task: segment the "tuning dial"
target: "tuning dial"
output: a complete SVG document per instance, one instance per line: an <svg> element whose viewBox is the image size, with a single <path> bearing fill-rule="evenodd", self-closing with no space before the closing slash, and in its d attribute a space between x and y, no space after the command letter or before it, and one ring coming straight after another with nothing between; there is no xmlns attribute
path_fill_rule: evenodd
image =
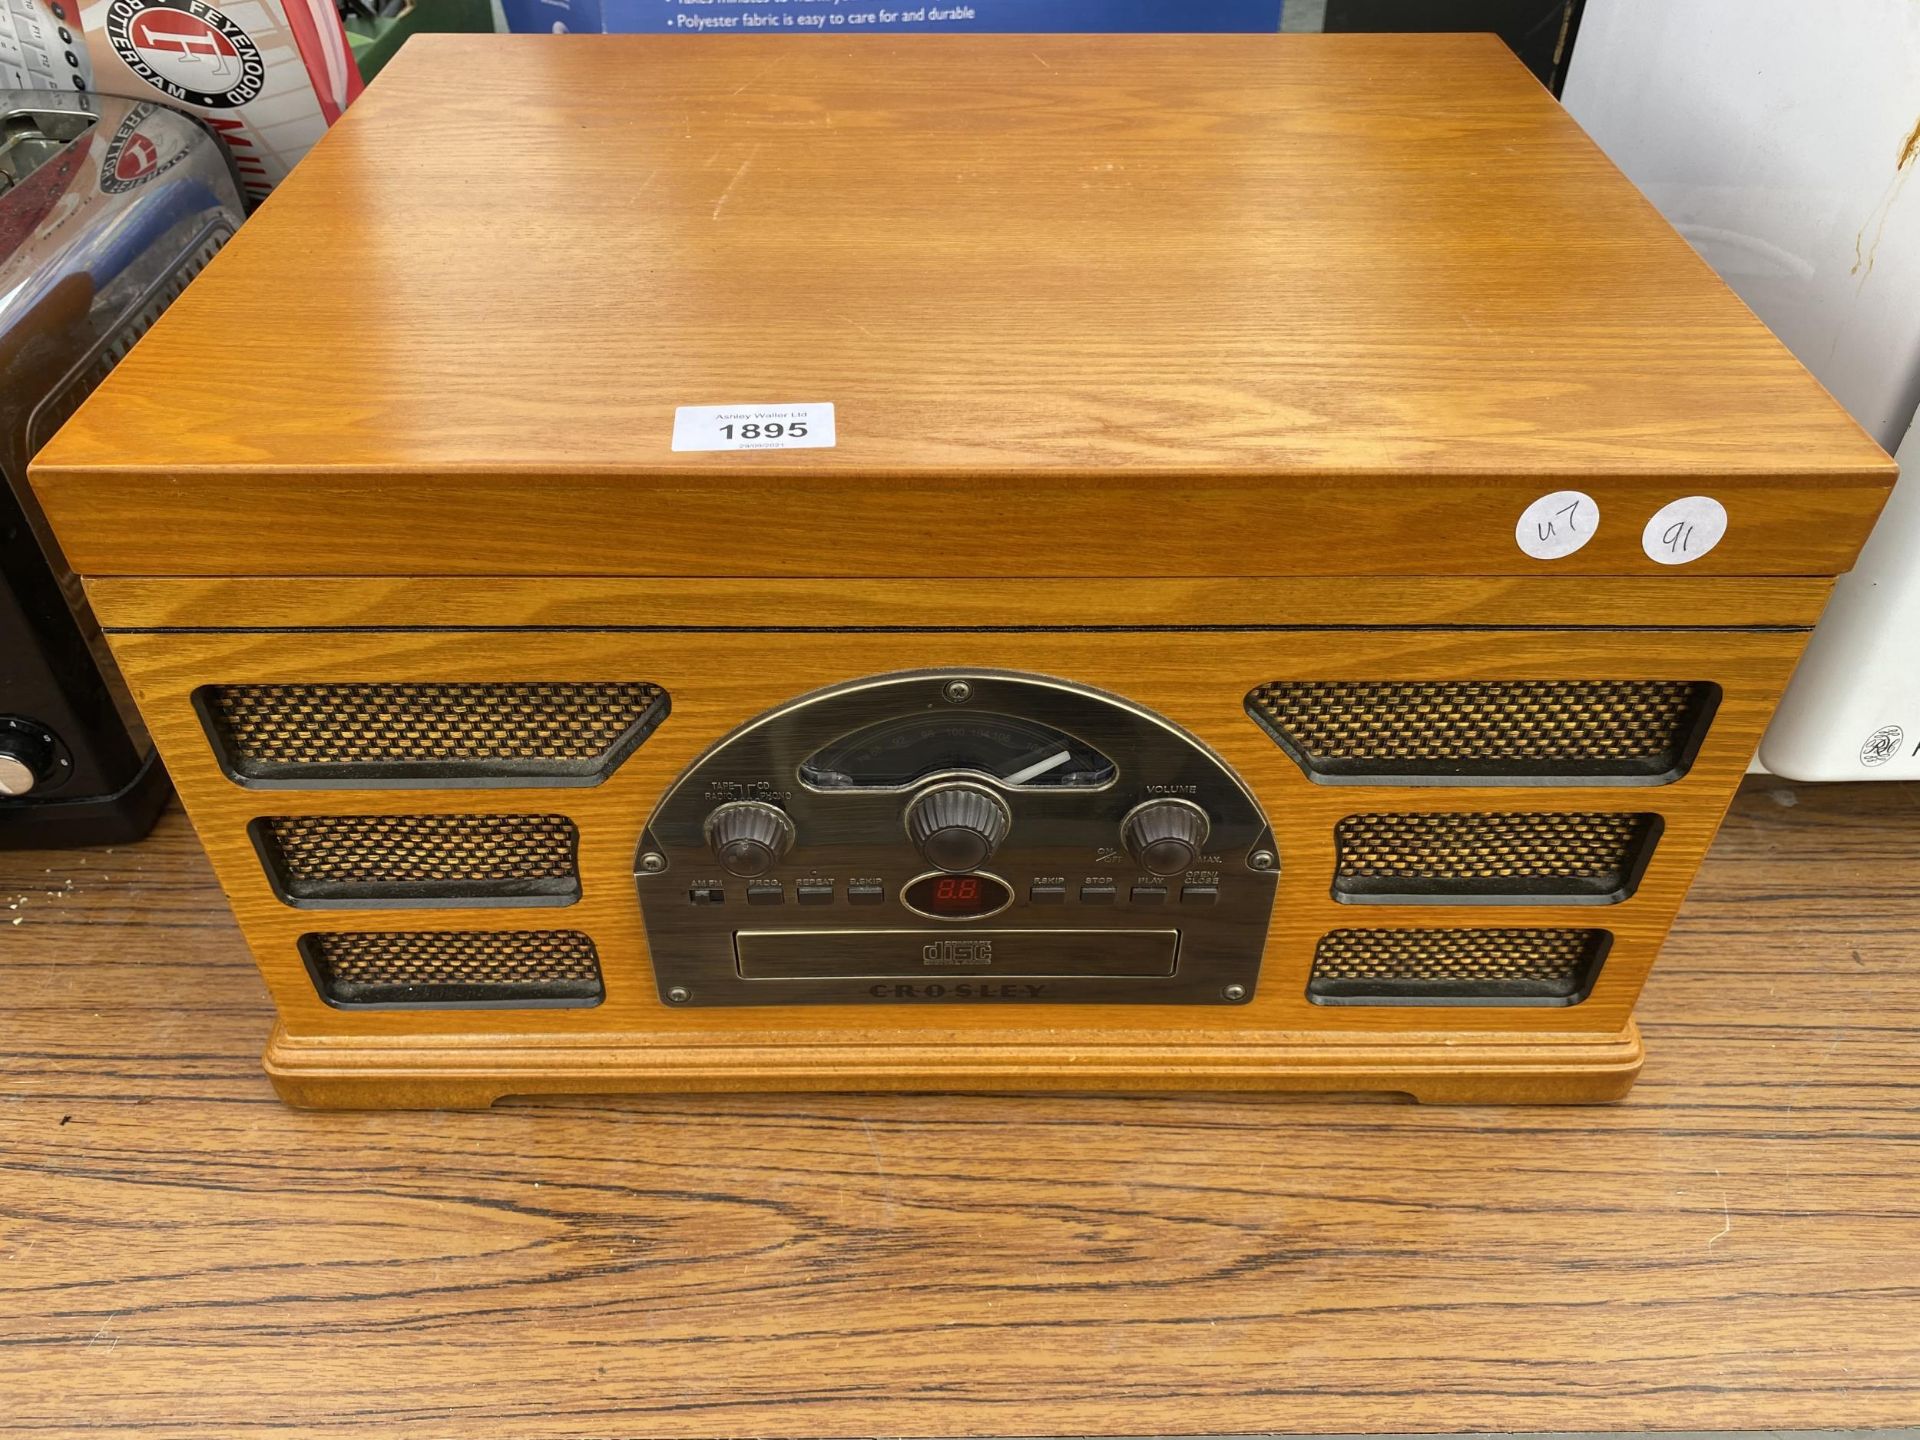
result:
<svg viewBox="0 0 1920 1440"><path fill-rule="evenodd" d="M956 784L936 787L915 798L905 815L908 835L927 862L946 872L966 872L984 865L1008 832L1012 820L1005 804L994 793L975 786Z"/></svg>
<svg viewBox="0 0 1920 1440"><path fill-rule="evenodd" d="M722 805L708 815L704 827L707 840L720 863L731 874L742 877L752 877L764 874L791 848L795 837L793 822L777 807L759 801L737 801Z"/></svg>
<svg viewBox="0 0 1920 1440"><path fill-rule="evenodd" d="M51 735L30 722L10 718L0 720L0 798L23 797L47 782L55 767L55 746Z"/></svg>
<svg viewBox="0 0 1920 1440"><path fill-rule="evenodd" d="M1127 851L1141 868L1159 877L1177 874L1196 864L1210 832L1210 821L1205 811L1193 803L1173 798L1145 802L1130 812L1121 823L1121 839Z"/></svg>

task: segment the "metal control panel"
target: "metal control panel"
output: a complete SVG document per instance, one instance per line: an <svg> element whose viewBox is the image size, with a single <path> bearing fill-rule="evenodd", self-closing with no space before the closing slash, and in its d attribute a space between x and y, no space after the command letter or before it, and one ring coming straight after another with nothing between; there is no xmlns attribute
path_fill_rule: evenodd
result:
<svg viewBox="0 0 1920 1440"><path fill-rule="evenodd" d="M717 742L674 783L646 825L636 860L636 882L661 998L669 1005L1118 1003L1243 1004L1254 995L1280 865L1270 826L1250 792L1218 757L1178 726L1120 697L1044 676L942 669L871 677L804 696L766 713Z"/></svg>

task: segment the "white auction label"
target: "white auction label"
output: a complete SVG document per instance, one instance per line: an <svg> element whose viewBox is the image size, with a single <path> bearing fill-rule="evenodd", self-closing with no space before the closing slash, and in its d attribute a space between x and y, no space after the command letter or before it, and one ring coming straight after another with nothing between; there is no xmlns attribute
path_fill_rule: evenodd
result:
<svg viewBox="0 0 1920 1440"><path fill-rule="evenodd" d="M724 451L796 448L833 448L836 444L834 404L830 403L792 403L682 406L676 408L671 447L673 451Z"/></svg>
<svg viewBox="0 0 1920 1440"><path fill-rule="evenodd" d="M1681 565L1697 560L1711 551L1722 540L1728 525L1727 511L1720 502L1708 496L1689 496L1672 501L1662 507L1647 521L1642 534L1642 548L1650 558L1663 565Z"/></svg>
<svg viewBox="0 0 1920 1440"><path fill-rule="evenodd" d="M1516 523L1515 538L1520 549L1533 558L1551 560L1571 555L1587 544L1597 530L1599 519L1598 506L1591 496L1576 490L1565 490L1541 496L1525 508Z"/></svg>

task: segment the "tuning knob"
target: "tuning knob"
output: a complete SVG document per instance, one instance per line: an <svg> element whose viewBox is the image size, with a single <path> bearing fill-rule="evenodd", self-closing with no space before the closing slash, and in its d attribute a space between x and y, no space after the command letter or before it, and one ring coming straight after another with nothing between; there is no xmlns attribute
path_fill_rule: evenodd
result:
<svg viewBox="0 0 1920 1440"><path fill-rule="evenodd" d="M55 746L51 735L30 722L16 719L0 719L0 798L12 798L25 796L46 782L53 772L55 764Z"/></svg>
<svg viewBox="0 0 1920 1440"><path fill-rule="evenodd" d="M950 873L975 870L989 859L1010 828L1011 817L1000 797L980 787L956 784L937 787L917 796L905 814L908 836L929 864Z"/></svg>
<svg viewBox="0 0 1920 1440"><path fill-rule="evenodd" d="M789 817L777 807L759 801L738 801L721 805L708 815L704 828L708 842L721 865L731 874L742 877L759 876L772 867L792 846L796 831Z"/></svg>
<svg viewBox="0 0 1920 1440"><path fill-rule="evenodd" d="M1121 836L1124 847L1141 868L1157 876L1175 875L1191 867L1198 859L1210 833L1210 821L1205 811L1191 802L1177 799L1163 799L1146 802L1132 810L1122 822Z"/></svg>

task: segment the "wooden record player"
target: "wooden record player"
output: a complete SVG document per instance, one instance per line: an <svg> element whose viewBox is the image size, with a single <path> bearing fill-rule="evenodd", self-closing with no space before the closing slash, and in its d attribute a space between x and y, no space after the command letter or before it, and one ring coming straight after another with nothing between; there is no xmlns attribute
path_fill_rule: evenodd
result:
<svg viewBox="0 0 1920 1440"><path fill-rule="evenodd" d="M1891 465L1494 39L1477 37L519 38L417 38L41 455L34 479L244 928L280 1012L266 1064L296 1105L484 1105L513 1093L712 1088L1296 1088L1403 1091L1424 1100L1581 1101L1621 1096L1642 1062L1633 1003L1835 575L1847 569L1892 480ZM192 953L180 955L178 1004L197 1004Z"/></svg>

